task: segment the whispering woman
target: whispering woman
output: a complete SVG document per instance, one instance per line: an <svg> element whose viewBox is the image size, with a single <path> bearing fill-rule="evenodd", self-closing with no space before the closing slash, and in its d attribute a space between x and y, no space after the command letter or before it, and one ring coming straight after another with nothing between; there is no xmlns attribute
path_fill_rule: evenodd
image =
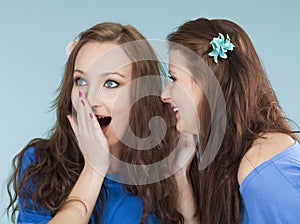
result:
<svg viewBox="0 0 300 224"><path fill-rule="evenodd" d="M284 116L253 45L245 31L238 25L228 20L211 20L200 18L185 23L167 37L170 43L169 65L170 81L161 95L162 101L169 104L177 118L176 127L178 131L199 137L190 146L197 145L197 152L191 160L185 175L180 178L186 181L189 191L185 191L180 198L187 204L192 205L189 217L196 222L208 224L225 223L299 223L300 217L300 149L299 140L289 125L287 120Z"/></svg>

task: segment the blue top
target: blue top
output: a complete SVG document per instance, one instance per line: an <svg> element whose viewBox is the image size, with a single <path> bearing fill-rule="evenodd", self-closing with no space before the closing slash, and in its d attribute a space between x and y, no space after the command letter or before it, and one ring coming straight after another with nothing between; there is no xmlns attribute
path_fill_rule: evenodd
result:
<svg viewBox="0 0 300 224"><path fill-rule="evenodd" d="M300 224L300 144L297 142L271 159L263 163L257 167L245 178L240 187L240 191L243 202L243 215L242 224L268 224L273 223L296 224Z"/></svg>
<svg viewBox="0 0 300 224"><path fill-rule="evenodd" d="M142 202L138 196L133 196L129 193L125 193L122 188L121 184L105 177L104 184L107 190L107 197L105 197L105 204L104 209L102 215L102 222L100 223L106 224L110 223L117 224L122 223L127 224L132 224L139 223L142 216L142 208L143 210ZM25 202L19 197L18 201L20 209L19 214L17 219L17 223L21 224L34 223L43 224L48 222L52 217L48 211L40 207L35 210L30 209L32 204L32 200L28 201L30 206L26 206ZM23 154L20 172L20 177L22 177L25 170L30 164L34 164L36 162L35 153L34 155L35 147L31 147ZM150 224L159 223L158 218L154 215L150 215L148 218L148 223ZM99 199L96 205L96 209L100 209L99 203L101 201ZM94 218L92 214L90 221L94 224ZM29 188L25 189L31 189L31 185ZM29 181L29 186L31 184Z"/></svg>

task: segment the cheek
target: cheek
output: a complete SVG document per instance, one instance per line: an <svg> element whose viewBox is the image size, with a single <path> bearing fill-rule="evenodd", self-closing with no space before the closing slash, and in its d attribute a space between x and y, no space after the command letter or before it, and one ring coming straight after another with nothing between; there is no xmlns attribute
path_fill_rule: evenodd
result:
<svg viewBox="0 0 300 224"><path fill-rule="evenodd" d="M170 89L169 91L169 95L172 101L176 104L176 101L178 101L178 94L179 96L178 91L179 93L180 89L177 85L173 85Z"/></svg>
<svg viewBox="0 0 300 224"><path fill-rule="evenodd" d="M86 97L87 95L87 91L85 91L85 88L78 88L77 86L73 85L71 93L71 99L72 105L75 109L77 111L79 99L79 91L81 91Z"/></svg>
<svg viewBox="0 0 300 224"><path fill-rule="evenodd" d="M128 93L126 89L122 88L110 89L103 89L99 95L98 94L98 99L101 104L108 114L112 117L112 121L108 130L105 134L108 140L108 144L111 146L115 144L120 141L124 135L127 129L129 123L128 120L129 113L128 113L130 106L130 98Z"/></svg>
<svg viewBox="0 0 300 224"><path fill-rule="evenodd" d="M112 97L111 95L110 102L112 107L114 111L122 114L125 110L126 111L130 110L130 102L133 102L133 98L132 100L130 96L130 91L127 87L126 89L120 89L117 91L115 93Z"/></svg>
<svg viewBox="0 0 300 224"><path fill-rule="evenodd" d="M195 83L194 81L193 86L191 93L192 97L194 101L197 105L198 107L199 102L202 100L205 95L204 90L203 92L203 88L201 84L202 83Z"/></svg>
<svg viewBox="0 0 300 224"><path fill-rule="evenodd" d="M72 89L71 94L71 98L72 104L75 108L78 102L76 101L79 101L79 92L82 92L83 96L85 96L85 97L88 101L90 97L89 94L90 94L89 87L87 86L76 86L74 83Z"/></svg>
<svg viewBox="0 0 300 224"><path fill-rule="evenodd" d="M76 90L76 88L73 86L71 93L71 101L74 108L76 109L75 107L76 103L75 105L75 100L76 96L75 98Z"/></svg>
<svg viewBox="0 0 300 224"><path fill-rule="evenodd" d="M191 101L191 103L193 106L193 110L197 110L197 109L199 105L201 94L201 92L198 92L194 91L196 92L191 92L189 93Z"/></svg>
<svg viewBox="0 0 300 224"><path fill-rule="evenodd" d="M182 114L184 110L187 114L191 114L197 111L199 100L198 102L199 97L198 92L195 92L190 88L186 86L183 86L175 85L171 92L171 96L172 100L179 108L179 111L180 109Z"/></svg>
<svg viewBox="0 0 300 224"><path fill-rule="evenodd" d="M185 104L185 102L189 101L189 97L190 98L185 88L181 86L176 84L177 85L174 85L170 93L172 101L178 106L184 106L181 104Z"/></svg>
<svg viewBox="0 0 300 224"><path fill-rule="evenodd" d="M102 90L97 96L98 102L101 101L103 105L108 111L112 113L117 107L118 109L118 104L120 104L121 100L118 100L118 92L116 91L110 91Z"/></svg>
<svg viewBox="0 0 300 224"><path fill-rule="evenodd" d="M113 128L119 137L123 135L129 124L129 120L131 105L132 100L131 102L130 96L127 91L123 91L119 92L114 96L110 102L107 101L107 106L111 113L113 124Z"/></svg>

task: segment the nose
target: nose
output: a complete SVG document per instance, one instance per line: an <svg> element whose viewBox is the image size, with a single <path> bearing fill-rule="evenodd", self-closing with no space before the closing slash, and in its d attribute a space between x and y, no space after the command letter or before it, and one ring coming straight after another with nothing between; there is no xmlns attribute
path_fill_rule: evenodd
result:
<svg viewBox="0 0 300 224"><path fill-rule="evenodd" d="M165 87L163 91L162 92L160 98L161 96L161 101L165 103L172 103L170 102L171 100L171 85L172 85L170 81Z"/></svg>
<svg viewBox="0 0 300 224"><path fill-rule="evenodd" d="M101 88L100 90L95 88L89 88L86 94L87 94L87 99L91 106L94 111L97 107L99 107L103 104L101 94Z"/></svg>

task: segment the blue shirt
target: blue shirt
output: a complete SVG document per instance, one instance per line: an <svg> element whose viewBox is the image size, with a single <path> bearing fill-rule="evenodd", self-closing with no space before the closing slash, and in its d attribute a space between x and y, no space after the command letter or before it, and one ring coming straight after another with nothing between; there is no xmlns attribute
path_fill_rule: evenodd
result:
<svg viewBox="0 0 300 224"><path fill-rule="evenodd" d="M102 215L102 222L100 223L106 224L111 223L115 224L122 223L127 224L132 224L139 223L142 216L142 211L143 209L142 202L138 196L133 196L128 193L124 192L121 184L108 178L104 178L104 184L107 190L107 196L105 196L105 204L104 209ZM17 219L17 223L21 224L34 223L42 224L46 223L51 220L52 216L51 216L50 212L40 207L35 210L31 209L32 205L32 200L29 200L29 206L26 206L25 202L19 196L18 201L20 209L19 214ZM20 177L22 177L26 168L31 164L33 164L36 162L35 153L34 155L35 147L31 147L23 154L20 172ZM159 223L158 218L154 215L150 215L148 218L148 223L150 224ZM92 214L90 221L94 224L94 218ZM100 209L99 203L95 208ZM28 189L32 189L30 185ZM29 185L31 184L29 181Z"/></svg>
<svg viewBox="0 0 300 224"><path fill-rule="evenodd" d="M272 223L281 224L300 224L300 146L298 142L297 142L271 159L263 163L257 167L245 178L240 187L240 191L243 203L243 216L242 223L245 224L274 224Z"/></svg>

